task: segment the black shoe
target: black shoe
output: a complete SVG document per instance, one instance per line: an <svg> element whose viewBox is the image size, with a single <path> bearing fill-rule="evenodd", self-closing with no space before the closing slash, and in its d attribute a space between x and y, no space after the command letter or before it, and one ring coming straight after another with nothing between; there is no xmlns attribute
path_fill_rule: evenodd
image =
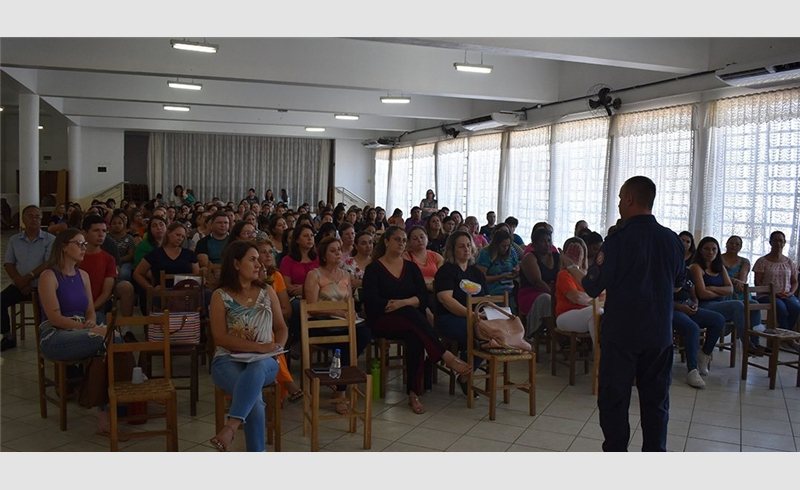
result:
<svg viewBox="0 0 800 490"><path fill-rule="evenodd" d="M457 378L456 376L456 381L459 386L463 392L464 396L468 396L468 386L467 381L461 381L458 376ZM473 391L473 399L477 399L479 397L478 393L477 393Z"/></svg>
<svg viewBox="0 0 800 490"><path fill-rule="evenodd" d="M5 337L4 336L0 342L0 351L5 351L16 347L16 340Z"/></svg>

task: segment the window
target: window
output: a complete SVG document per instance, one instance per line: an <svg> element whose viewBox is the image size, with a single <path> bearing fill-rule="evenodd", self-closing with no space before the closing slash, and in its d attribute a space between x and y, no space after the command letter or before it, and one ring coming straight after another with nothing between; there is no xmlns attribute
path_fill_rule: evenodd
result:
<svg viewBox="0 0 800 490"><path fill-rule="evenodd" d="M798 231L800 223L800 89L793 89L715 101L709 109L710 130L704 187L703 229L705 234L717 238L724 252L726 240L732 235L739 235L743 241L742 255L753 262L770 251L769 236L772 231L779 230L785 232L787 243L784 254L794 259L798 256Z"/></svg>
<svg viewBox="0 0 800 490"><path fill-rule="evenodd" d="M520 221L516 232L527 244L533 226L536 222L548 220L550 197L550 126L532 130L510 132L509 149L508 176L501 197L506 204L507 216L498 216L498 221L512 215Z"/></svg>
<svg viewBox="0 0 800 490"><path fill-rule="evenodd" d="M391 153L390 150L381 150L376 152L375 159L375 175L374 179L375 187L375 191L374 206L386 208L387 200L389 173L389 162Z"/></svg>
<svg viewBox="0 0 800 490"><path fill-rule="evenodd" d="M410 209L409 202L409 198L411 175L411 148L398 148L391 151L390 167L388 187L387 206L386 211L387 217L391 216L394 210L398 208L403 211L403 215L404 219L408 218Z"/></svg>
<svg viewBox="0 0 800 490"><path fill-rule="evenodd" d="M476 216L482 225L485 221L486 213L493 210L497 211L499 187L500 152L501 132L468 138L468 162L466 204L462 213L465 219L468 215Z"/></svg>
<svg viewBox="0 0 800 490"><path fill-rule="evenodd" d="M585 220L591 229L606 230L606 218L605 220L608 131L609 118L596 118L554 125L552 141L551 188L551 199L550 224L554 227L553 242L556 246L561 246L565 240L574 234L574 224L580 220Z"/></svg>
<svg viewBox="0 0 800 490"><path fill-rule="evenodd" d="M447 207L451 210L459 210L463 214L466 204L466 185L465 181L467 156L466 147L466 137L437 143L436 148L436 177L437 187L436 192L439 207Z"/></svg>
<svg viewBox="0 0 800 490"><path fill-rule="evenodd" d="M435 158L434 154L435 144L427 144L413 147L413 155L411 185L410 203L408 209L414 206L418 206L425 197L428 189L436 190L435 181L436 177L435 172Z"/></svg>
<svg viewBox="0 0 800 490"><path fill-rule="evenodd" d="M649 177L656 185L657 190L653 213L659 223L678 233L690 228L690 202L691 198L693 158L692 106L686 105L651 111L620 115L617 121L617 133L613 177L608 189L610 206L622 185L628 178L638 175ZM611 216L618 217L618 213L612 208Z"/></svg>

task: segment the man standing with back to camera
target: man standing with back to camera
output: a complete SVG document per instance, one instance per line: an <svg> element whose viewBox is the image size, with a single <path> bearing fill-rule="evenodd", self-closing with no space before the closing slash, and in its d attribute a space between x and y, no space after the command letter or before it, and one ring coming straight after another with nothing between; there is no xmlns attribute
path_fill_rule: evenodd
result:
<svg viewBox="0 0 800 490"><path fill-rule="evenodd" d="M607 296L602 322L598 404L600 415L600 423L605 438L603 451L626 451L630 440L629 409L632 386L635 378L640 401L641 423L643 434L643 451L666 451L667 429L669 414L669 391L673 358L672 338L673 291L685 282L685 267L681 242L675 233L657 223L652 211L656 190L655 184L647 177L637 176L626 180L619 192L619 211L624 225L606 240L582 283L586 293L595 298L605 289Z"/></svg>

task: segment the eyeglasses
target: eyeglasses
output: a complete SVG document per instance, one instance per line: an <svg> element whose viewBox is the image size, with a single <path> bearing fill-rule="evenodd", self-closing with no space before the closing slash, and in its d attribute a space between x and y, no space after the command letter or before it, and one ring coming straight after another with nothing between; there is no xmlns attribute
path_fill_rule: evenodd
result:
<svg viewBox="0 0 800 490"><path fill-rule="evenodd" d="M86 241L79 241L73 240L71 241L66 242L69 243L74 243L80 247L81 248L85 248L88 246L88 242Z"/></svg>
<svg viewBox="0 0 800 490"><path fill-rule="evenodd" d="M257 233L254 231L247 231L243 232L243 235L247 237L251 237L256 235Z"/></svg>
<svg viewBox="0 0 800 490"><path fill-rule="evenodd" d="M40 221L43 219L42 215L28 215L28 218L32 220L36 220Z"/></svg>

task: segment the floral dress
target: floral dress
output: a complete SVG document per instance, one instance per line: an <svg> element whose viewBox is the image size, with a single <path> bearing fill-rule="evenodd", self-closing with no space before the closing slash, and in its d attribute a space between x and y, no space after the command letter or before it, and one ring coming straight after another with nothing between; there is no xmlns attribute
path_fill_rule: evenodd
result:
<svg viewBox="0 0 800 490"><path fill-rule="evenodd" d="M252 334L252 340L259 343L271 342L273 337L272 328L273 320L270 299L266 288L262 288L254 304L250 306L239 304L227 293L221 289L216 289L216 293L221 295L226 311L226 322L229 335L248 339ZM227 349L217 346L215 356L232 354Z"/></svg>

